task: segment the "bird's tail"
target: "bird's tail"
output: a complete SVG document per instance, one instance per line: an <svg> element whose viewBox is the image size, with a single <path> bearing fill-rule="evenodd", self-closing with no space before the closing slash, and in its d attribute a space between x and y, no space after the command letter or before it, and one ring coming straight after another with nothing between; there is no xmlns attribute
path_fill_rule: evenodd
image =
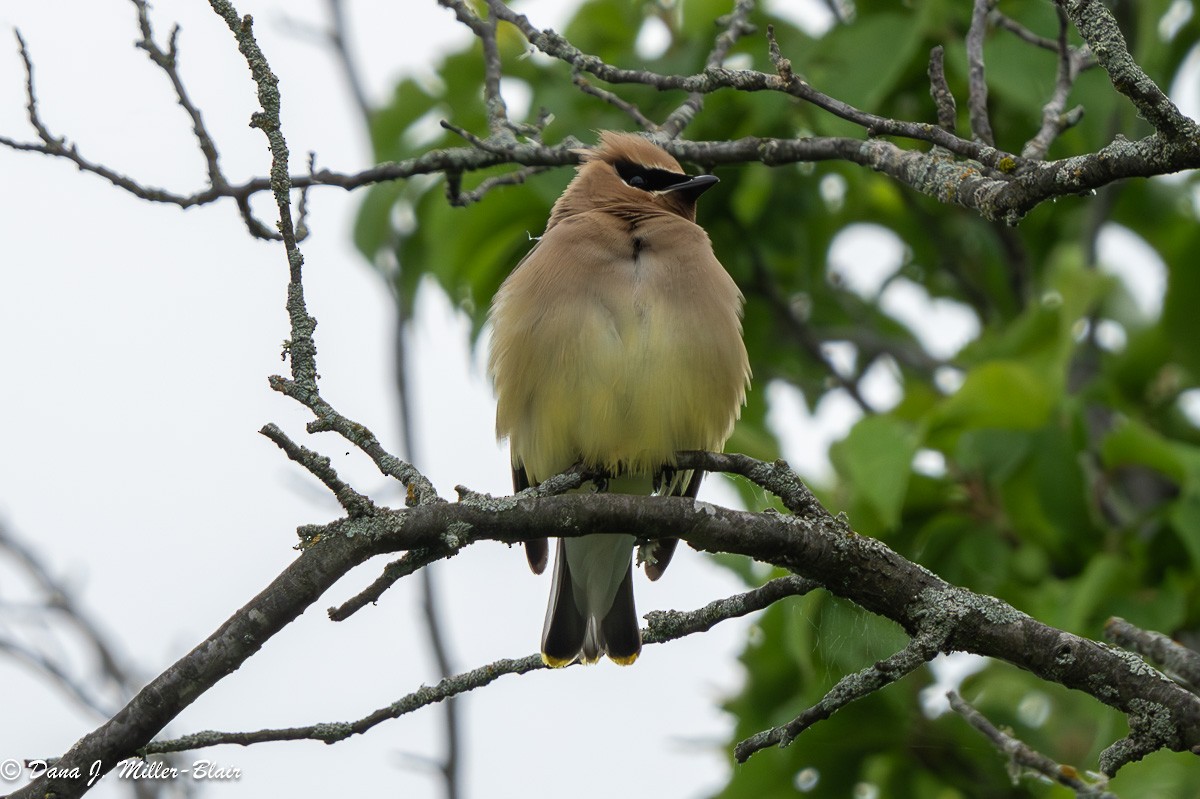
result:
<svg viewBox="0 0 1200 799"><path fill-rule="evenodd" d="M551 667L566 666L578 659L585 663L596 662L602 653L621 666L633 663L640 653L641 640L632 587L632 537L625 535L593 535L580 538L559 540L556 554L554 576L542 639L542 660Z"/></svg>

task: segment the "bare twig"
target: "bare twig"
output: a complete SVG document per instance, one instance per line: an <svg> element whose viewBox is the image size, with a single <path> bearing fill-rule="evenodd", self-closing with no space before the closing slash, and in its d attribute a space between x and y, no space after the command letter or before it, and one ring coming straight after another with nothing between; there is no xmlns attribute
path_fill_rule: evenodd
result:
<svg viewBox="0 0 1200 799"><path fill-rule="evenodd" d="M938 126L950 133L954 133L956 128L957 120L956 102L947 82L944 69L944 48L939 45L931 49L928 71L930 83L930 93L937 111Z"/></svg>
<svg viewBox="0 0 1200 799"><path fill-rule="evenodd" d="M149 16L149 6L146 0L132 0L137 10L141 39L136 43L164 73L170 81L178 102L191 119L198 146L205 160L210 184L215 188L226 188L228 184L221 170L216 146L205 125L202 114L191 100L177 69L178 50L177 45L179 30L177 25L173 28L165 51L155 42Z"/></svg>
<svg viewBox="0 0 1200 799"><path fill-rule="evenodd" d="M364 122L369 122L373 115L373 110L365 89L365 83L348 44L348 26L346 16L346 3L342 0L325 0L330 22L327 37L340 66L344 78Z"/></svg>
<svg viewBox="0 0 1200 799"><path fill-rule="evenodd" d="M852 675L845 676L816 704L788 723L756 734L736 744L734 755L737 762L744 762L755 753L771 746L787 746L802 732L854 701L875 692L905 676L934 658L943 645L942 641L926 636L917 636L902 650Z"/></svg>
<svg viewBox="0 0 1200 799"><path fill-rule="evenodd" d="M329 608L327 612L331 621L343 621L365 606L377 602L389 588L401 579L416 572L434 561L454 554L451 550L434 547L412 549L400 558L387 564L380 576L369 586L357 595L339 606Z"/></svg>
<svg viewBox="0 0 1200 799"><path fill-rule="evenodd" d="M457 19L471 30L481 43L484 63L484 97L491 136L503 141L512 139L513 131L508 119L507 108L501 93L502 65L496 38L496 19L493 13L486 19L480 17L462 0L438 0L439 4L454 11Z"/></svg>
<svg viewBox="0 0 1200 799"><path fill-rule="evenodd" d="M529 177L548 171L552 168L533 166L524 167L502 175L487 178L480 182L474 189L467 191L461 191L461 180L447 180L447 191L449 203L457 207L464 207L481 201L487 193L496 188L524 184Z"/></svg>
<svg viewBox="0 0 1200 799"><path fill-rule="evenodd" d="M184 208L216 200L222 196L220 191L214 187L205 192L190 196L179 195L163 189L143 186L132 179L104 166L90 161L81 155L74 144L67 145L65 137L55 137L41 119L35 89L34 68L27 44L19 30L14 30L25 71L27 119L38 135L39 141L35 143L17 141L8 137L0 137L0 144L15 150L34 152L68 159L82 171L98 175L114 185L144 200L174 204Z"/></svg>
<svg viewBox="0 0 1200 799"><path fill-rule="evenodd" d="M1059 49L1058 40L1038 35L1010 17L997 10L993 9L988 16L988 21L990 25L1010 32L1023 41L1036 47L1057 53Z"/></svg>
<svg viewBox="0 0 1200 799"><path fill-rule="evenodd" d="M732 47L740 38L753 32L756 28L747 21L756 4L756 0L735 0L733 9L717 23L725 26L718 35L706 59L705 70L720 69ZM700 92L692 92L684 102L665 119L659 130L667 138L677 138L683 130L703 107L704 94Z"/></svg>
<svg viewBox="0 0 1200 799"><path fill-rule="evenodd" d="M828 515L820 503L800 477L781 458L769 464L738 453L717 453L692 451L677 453L677 466L682 469L702 469L706 471L720 472L742 476L778 497L787 509L798 516Z"/></svg>
<svg viewBox="0 0 1200 799"><path fill-rule="evenodd" d="M1065 106L1070 91L1082 67L1077 51L1069 46L1067 36L1070 22L1060 4L1056 9L1059 22L1059 28L1056 51L1058 56L1058 65L1054 92L1044 107L1042 125L1038 132L1022 149L1022 157L1034 159L1044 158L1052 142L1065 130L1077 124L1083 117L1083 108L1079 105L1067 113Z"/></svg>
<svg viewBox="0 0 1200 799"><path fill-rule="evenodd" d="M573 71L572 76L572 83L583 92L599 99L619 109L644 130L652 132L658 130L658 125L648 118L644 114L636 104L627 101L610 91L594 86L579 71Z"/></svg>
<svg viewBox="0 0 1200 799"><path fill-rule="evenodd" d="M1116 795L1107 790L1107 780L1102 775L1094 782L1089 782L1073 767L1059 764L1018 739L996 728L987 718L955 692L951 691L946 694L951 708L960 715L973 727L987 737L1000 752L1008 757L1014 778L1019 774L1021 769L1028 769L1050 780L1073 790L1079 799L1117 799Z"/></svg>
<svg viewBox="0 0 1200 799"><path fill-rule="evenodd" d="M190 750L223 744L249 744L270 741L310 739L333 743L364 732L381 723L489 684L502 676L546 669L539 655L534 654L518 659L504 659L442 680L434 686L424 687L354 722L320 723L303 727L245 732L207 732L149 744L139 752L143 755ZM694 634L706 632L718 623L755 612L787 597L803 595L817 587L815 583L795 576L785 576L771 581L758 588L714 602L694 611L656 611L647 614L648 626L642 633L645 644L661 644Z"/></svg>
<svg viewBox="0 0 1200 799"><path fill-rule="evenodd" d="M334 495L345 510L352 516L374 513L376 508L373 502L367 497L359 493L339 478L331 463L330 459L294 442L275 424L267 424L259 432L275 443L287 454L290 459L298 463L324 483Z"/></svg>
<svg viewBox="0 0 1200 799"><path fill-rule="evenodd" d="M122 692L127 693L133 689L140 678L126 665L114 646L85 608L63 582L52 575L49 568L32 548L19 539L6 525L0 522L0 549L8 552L23 572L29 575L43 595L44 607L62 614L82 637L98 661L100 669Z"/></svg>
<svg viewBox="0 0 1200 799"><path fill-rule="evenodd" d="M820 365L834 382L845 391L864 413L869 415L875 412L860 391L858 382L853 375L842 374L834 365L828 356L822 342L812 329L807 320L797 312L795 307L782 292L778 281L770 273L767 265L756 247L748 242L747 246L754 271L754 288L765 298L776 314L810 358ZM746 236L745 241L753 242L753 237Z"/></svg>
<svg viewBox="0 0 1200 799"><path fill-rule="evenodd" d="M972 19L966 40L968 61L968 109L971 130L977 140L991 146L995 145L994 134L991 127L988 109L988 90L986 79L983 52L983 44L987 29L988 14L996 0L974 0Z"/></svg>
<svg viewBox="0 0 1200 799"><path fill-rule="evenodd" d="M101 718L108 718L115 712L116 708L100 697L93 689L71 672L67 665L46 653L7 637L0 637L0 652L15 661L22 662L29 666L33 671L50 679L62 692L88 711Z"/></svg>

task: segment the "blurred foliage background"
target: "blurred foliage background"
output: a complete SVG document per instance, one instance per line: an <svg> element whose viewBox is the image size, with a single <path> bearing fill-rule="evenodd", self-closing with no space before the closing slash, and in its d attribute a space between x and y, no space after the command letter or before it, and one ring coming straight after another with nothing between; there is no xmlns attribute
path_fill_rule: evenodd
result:
<svg viewBox="0 0 1200 799"><path fill-rule="evenodd" d="M1129 182L1036 208L1017 228L999 227L852 164L826 163L771 168L756 164L719 169L722 184L700 204L699 221L747 297L745 335L756 378L749 405L727 449L769 459L789 445L767 422L769 386L798 392L811 410L833 393L855 397L862 417L829 453L834 475L813 486L831 511L846 511L854 527L958 584L1002 599L1047 623L1095 639L1113 614L1195 644L1200 638L1200 273L1196 175ZM932 672L926 668L807 731L788 749L763 752L735 769L723 797L1053 797L1072 792L1009 772L1003 758L957 716L927 710ZM398 301L410 305L419 282L431 276L481 324L493 292L543 228L551 205L574 173L563 168L493 192L465 210L448 205L440 178L376 185L361 204L356 245L395 282ZM763 33L770 22L796 72L822 91L867 111L906 120L935 120L926 71L930 48L945 45L947 77L960 105L959 131L967 130L965 41L972 5L960 0L859 0L846 18L819 32L759 11L752 17L760 32L739 41L729 64L771 71ZM737 720L736 739L789 720L840 679L903 646L902 630L821 592L771 607L744 648L745 688L726 705ZM589 0L562 31L574 45L613 64L688 75L701 69L730 0ZM1089 697L1044 683L1005 663L987 662L961 686L964 696L994 721L1060 762L1089 767L1103 748L1127 732L1124 718ZM464 142L435 124L441 118L484 135L481 48L478 42L444 59L436 81L405 79L372 122L377 160L399 160ZM574 87L567 65L533 54L512 27L501 26L506 91L530 94L528 121L548 109L547 141L634 126L622 112ZM1056 55L995 28L986 40L991 116L999 147L1016 153L1035 132L1054 84ZM700 141L751 136L866 135L854 126L780 94L712 94L685 136ZM1124 0L1111 3L1137 61L1165 88L1174 86L1200 32L1190 1ZM1050 159L1094 151L1121 134L1134 139L1152 132L1097 68L1082 74L1070 97L1087 115L1053 144ZM1192 756L1162 752L1123 770L1110 787L1122 797L1193 797L1200 793L1200 763ZM902 295L968 321L965 347L948 331L905 322L888 298ZM1054 39L1059 28L1053 2L1006 0L998 10L1042 36ZM684 97L637 86L607 87L661 121ZM856 273L857 263L833 265L830 251L849 241L863 263L902 253L874 282ZM1115 264L1106 237L1133 243L1141 258ZM666 48L648 58L635 44L646 29L656 29ZM724 562L751 584L772 575L731 557ZM861 388L865 375L891 386L882 398ZM749 507L762 508L763 496L742 487ZM468 188L501 168L465 178Z"/></svg>

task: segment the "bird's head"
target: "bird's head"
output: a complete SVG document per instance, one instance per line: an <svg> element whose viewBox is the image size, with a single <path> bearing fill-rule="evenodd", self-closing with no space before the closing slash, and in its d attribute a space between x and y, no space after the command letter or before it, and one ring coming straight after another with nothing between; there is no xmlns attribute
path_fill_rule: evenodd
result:
<svg viewBox="0 0 1200 799"><path fill-rule="evenodd" d="M712 175L689 176L669 153L642 136L631 133L605 131L600 133L600 144L598 148L579 151L583 159L577 175L556 204L552 220L589 210L628 209L674 214L691 221L695 221L695 203L700 194L719 181Z"/></svg>

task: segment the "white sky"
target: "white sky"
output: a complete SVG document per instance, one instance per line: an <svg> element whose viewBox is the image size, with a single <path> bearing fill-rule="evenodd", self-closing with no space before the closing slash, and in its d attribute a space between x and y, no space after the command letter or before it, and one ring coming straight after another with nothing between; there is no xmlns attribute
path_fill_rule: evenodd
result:
<svg viewBox="0 0 1200 799"><path fill-rule="evenodd" d="M267 388L266 375L281 372L280 343L289 335L283 303L287 272L282 247L250 239L231 202L190 210L145 204L64 162L0 150L0 412L0 518L36 546L149 678L171 664L265 586L294 557L295 527L341 515L325 491L255 431L268 421L329 456L344 477L392 505L400 496L368 462L331 434L306 436L307 412ZM736 661L748 620L664 647L649 647L634 668L601 666L503 679L464 701L466 797L569 792L580 799L624 794L700 797L722 785L729 766L721 744L732 724L715 706L740 683ZM43 119L91 158L148 183L190 193L204 186L203 162L165 78L133 44L137 28L128 0L0 4L0 29L21 28L33 55ZM205 729L242 730L354 719L436 679L412 586L402 584L348 622L332 625L323 612L374 580L382 560L357 570L233 675L195 702L170 729L176 735ZM318 362L326 399L397 447L390 342L392 309L379 281L348 243L357 197L326 188L310 194L311 239L304 243L308 305L318 320ZM497 494L510 491L506 452L493 443L491 394L477 358L467 356L467 323L436 290L423 292L413 350L421 466L446 497L457 483ZM383 789L403 796L438 796L441 785L410 757L440 755L440 711L428 709L336 746L300 742L212 749L195 754L243 771L241 781L212 787L210 796L345 794ZM297 171L310 149L325 166L350 172L369 163L362 130L333 60L284 19L320 24L325 4L316 0L239 0L238 9L255 15L258 38L282 84L285 128ZM483 544L438 567L452 654L460 670L535 651L549 580L530 576L520 552ZM205 3L161 0L153 12L160 40L179 21L182 73L218 144L231 179L265 174L269 162L262 134L246 126L254 105L252 82L228 32ZM350 2L357 50L374 100L386 99L398 73L431 69L439 54L469 37L433 0ZM0 657L0 760L57 755L100 721L65 701L40 678ZM834 392L811 415L788 386L755 386L770 393L773 423L786 431L785 454L805 475L827 474L826 449L858 416L848 399ZM731 576L687 549L659 584L637 579L639 609L692 608L740 589ZM849 286L870 296L896 270L901 256L883 234L839 243ZM0 134L30 139L16 41L0 36ZM939 341L965 341L976 329L904 281L889 283L899 318L934 319ZM562 28L562 2L539 0L520 6L541 27ZM886 407L896 395L884 369L870 399ZM14 597L13 575L0 564L0 602ZM731 503L731 492L710 479L706 498ZM0 606L0 629L7 629L19 608ZM115 795L111 775L96 796ZM260 215L272 220L268 197Z"/></svg>

